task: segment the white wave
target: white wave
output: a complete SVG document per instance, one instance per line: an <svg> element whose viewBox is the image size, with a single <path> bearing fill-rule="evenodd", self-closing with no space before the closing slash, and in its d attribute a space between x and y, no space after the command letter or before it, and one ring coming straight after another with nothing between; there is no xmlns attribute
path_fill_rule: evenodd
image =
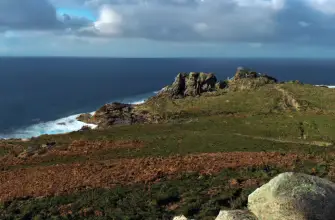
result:
<svg viewBox="0 0 335 220"><path fill-rule="evenodd" d="M96 128L96 125L83 123L75 119L80 115L78 114L56 120L55 121L43 122L29 126L25 128L16 130L16 131L11 134L7 135L0 135L0 138L4 139L13 138L19 138L24 139L38 136L46 134L50 134L48 135L55 134L66 133L79 130L84 126L88 126L93 129Z"/></svg>
<svg viewBox="0 0 335 220"><path fill-rule="evenodd" d="M60 134L67 133L80 130L84 126L88 126L93 129L98 126L91 124L87 124L76 119L80 114L75 114L77 115L73 115L53 121L39 123L29 126L25 128L19 129L10 134L0 134L0 139L7 139L12 138L25 139L42 135L46 134L50 135L55 134ZM126 98L122 100L118 100L119 102L133 104L141 104L145 102L149 97L154 95L157 91L149 93L143 94L132 97ZM94 116L95 111L89 113Z"/></svg>
<svg viewBox="0 0 335 220"><path fill-rule="evenodd" d="M325 86L329 88L335 88L335 85L314 85L317 86Z"/></svg>

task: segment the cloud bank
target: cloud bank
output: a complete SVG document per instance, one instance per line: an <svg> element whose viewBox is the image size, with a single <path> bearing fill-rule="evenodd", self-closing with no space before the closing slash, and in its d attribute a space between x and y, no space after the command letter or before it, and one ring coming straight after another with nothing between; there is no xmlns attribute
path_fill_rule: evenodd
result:
<svg viewBox="0 0 335 220"><path fill-rule="evenodd" d="M24 0L0 0L0 38L24 38L37 35L48 35L53 41L68 39L79 41L87 40L100 43L116 39L143 39L170 42L231 43L245 43L254 48L259 48L266 44L273 44L332 45L335 32L335 1L331 0L203 0ZM78 10L89 10L95 15L96 20L92 21L84 16L80 17L74 15L57 13L57 9L69 7Z"/></svg>

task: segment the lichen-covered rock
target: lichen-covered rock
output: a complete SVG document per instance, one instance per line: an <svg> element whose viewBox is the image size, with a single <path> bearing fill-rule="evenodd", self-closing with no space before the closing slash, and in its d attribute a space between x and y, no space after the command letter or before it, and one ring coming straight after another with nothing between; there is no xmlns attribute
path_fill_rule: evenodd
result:
<svg viewBox="0 0 335 220"><path fill-rule="evenodd" d="M186 80L186 90L185 88L184 96L195 96L200 95L201 91L200 80L201 80L199 76L200 76L200 73L195 72L191 72L187 77Z"/></svg>
<svg viewBox="0 0 335 220"><path fill-rule="evenodd" d="M263 86L267 84L271 84L279 82L273 77L269 76L265 74L258 73L241 67L240 66L237 70L235 75L233 79L229 81L229 89L233 91L247 90L254 89L259 88L257 87Z"/></svg>
<svg viewBox="0 0 335 220"><path fill-rule="evenodd" d="M107 128L112 126L121 125L130 125L136 123L141 123L150 122L150 118L148 114L150 113L146 112L140 111L135 111L135 105L115 102L110 104L106 104L96 111L95 113L86 123L94 124L98 126L98 128Z"/></svg>
<svg viewBox="0 0 335 220"><path fill-rule="evenodd" d="M201 93L206 92L210 92L215 90L215 87L217 80L216 76L212 73L200 73L200 91Z"/></svg>
<svg viewBox="0 0 335 220"><path fill-rule="evenodd" d="M288 172L290 173L284 173L279 175L249 195L248 200L248 209L255 214L259 219L274 220L333 220L335 216L335 184L325 179L322 179L318 177L304 174Z"/></svg>
<svg viewBox="0 0 335 220"><path fill-rule="evenodd" d="M219 215L217 216L216 220L257 220L257 218L254 214L247 210L222 210L224 211L220 211Z"/></svg>
<svg viewBox="0 0 335 220"><path fill-rule="evenodd" d="M79 122L80 121L87 123L90 123L90 118L91 120L92 116L90 113L83 113L85 114L81 114L76 118Z"/></svg>
<svg viewBox="0 0 335 220"><path fill-rule="evenodd" d="M184 73L179 73L176 77L174 82L169 90L167 90L171 95L173 97L182 97L184 94L186 87L186 81L185 83L186 74Z"/></svg>
<svg viewBox="0 0 335 220"><path fill-rule="evenodd" d="M165 88L160 91L160 95L164 94L169 94L170 97L177 98L181 98L187 96L197 96L201 94L201 93L213 91L216 89L216 85L217 79L213 73L204 73L193 72L189 73L179 73L176 77L174 83L170 86L165 87Z"/></svg>
<svg viewBox="0 0 335 220"><path fill-rule="evenodd" d="M258 73L242 67L238 67L234 77L234 80L238 80L246 78L256 78L258 77Z"/></svg>
<svg viewBox="0 0 335 220"><path fill-rule="evenodd" d="M134 122L134 118L132 116L132 109L133 109L132 105L128 104L118 103L114 102L116 103L106 104L96 111L95 113L90 120L91 123L97 124L99 128L105 128L114 125L129 125L133 123Z"/></svg>

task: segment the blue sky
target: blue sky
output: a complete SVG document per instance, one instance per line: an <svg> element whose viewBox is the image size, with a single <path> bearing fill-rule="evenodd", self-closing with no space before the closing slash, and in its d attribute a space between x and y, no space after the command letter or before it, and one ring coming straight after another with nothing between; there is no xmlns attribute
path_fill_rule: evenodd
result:
<svg viewBox="0 0 335 220"><path fill-rule="evenodd" d="M335 47L334 43L335 31L335 0L330 0L26 0L0 0L0 56L66 56L131 57L303 57L322 58L335 57Z"/></svg>
<svg viewBox="0 0 335 220"><path fill-rule="evenodd" d="M88 9L66 8L56 8L56 11L58 14L59 15L67 14L73 17L83 17L88 19L92 21L96 21L97 18L96 17L92 11Z"/></svg>

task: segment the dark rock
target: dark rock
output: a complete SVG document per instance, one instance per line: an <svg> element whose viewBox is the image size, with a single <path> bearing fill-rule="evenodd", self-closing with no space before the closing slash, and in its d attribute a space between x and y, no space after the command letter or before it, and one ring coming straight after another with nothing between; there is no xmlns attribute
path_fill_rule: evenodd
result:
<svg viewBox="0 0 335 220"><path fill-rule="evenodd" d="M61 123L57 123L57 125L61 125L65 126L67 124L63 122Z"/></svg>
<svg viewBox="0 0 335 220"><path fill-rule="evenodd" d="M186 80L185 82L186 77L186 73L179 73L176 77L174 82L171 87L171 88L172 89L167 91L170 92L172 97L178 97L183 96L186 88Z"/></svg>
<svg viewBox="0 0 335 220"><path fill-rule="evenodd" d="M221 81L217 82L215 86L217 90L220 89L225 89L229 87L229 83L228 80L224 80L226 81Z"/></svg>
<svg viewBox="0 0 335 220"><path fill-rule="evenodd" d="M126 104L114 102L114 103L104 105L104 106L97 110L90 120L90 122L98 125L98 128L105 128L116 125L130 125L136 123L141 123L146 120L145 119L145 118L142 114L134 112L134 106L130 104Z"/></svg>
<svg viewBox="0 0 335 220"><path fill-rule="evenodd" d="M85 126L81 126L83 127L78 131L85 131L92 130L92 128L86 125Z"/></svg>
<svg viewBox="0 0 335 220"><path fill-rule="evenodd" d="M54 147L56 144L57 143L53 141L51 142L47 142L46 144L48 148Z"/></svg>

